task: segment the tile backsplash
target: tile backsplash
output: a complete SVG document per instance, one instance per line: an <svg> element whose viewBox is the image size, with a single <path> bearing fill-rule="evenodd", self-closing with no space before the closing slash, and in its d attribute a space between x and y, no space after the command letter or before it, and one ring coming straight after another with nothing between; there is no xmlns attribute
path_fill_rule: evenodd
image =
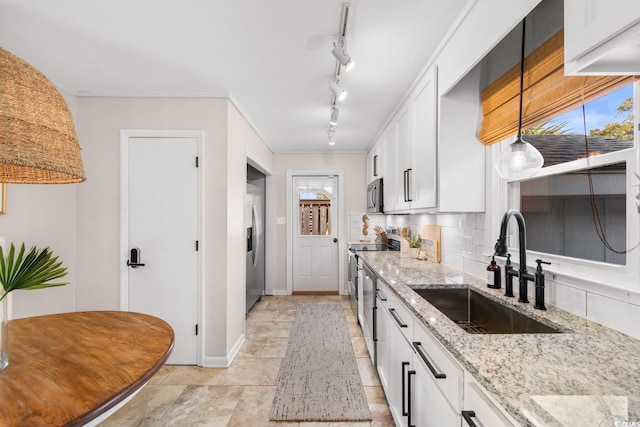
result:
<svg viewBox="0 0 640 427"><path fill-rule="evenodd" d="M436 224L441 226L441 259L442 263L478 277L486 277L486 268L490 260L489 254L493 253L494 236L488 236L485 213L467 213L465 214L438 214L386 215L384 224L388 227L409 227L412 233L420 233L424 224ZM640 296L635 293L631 295L614 288L607 289L602 286L596 286L592 289L584 286L570 277L558 277L550 273L546 279L546 303L640 339L640 323L629 320L640 318L640 305L632 303L640 300ZM534 286L529 286L529 296L533 298ZM375 216L377 220L382 216Z"/></svg>
<svg viewBox="0 0 640 427"><path fill-rule="evenodd" d="M376 235L374 231L374 226L379 226L385 229L385 216L378 214L368 214L364 212L350 212L348 220L348 241L352 242L372 240L376 240ZM365 223L364 218L367 217L368 226L365 231Z"/></svg>

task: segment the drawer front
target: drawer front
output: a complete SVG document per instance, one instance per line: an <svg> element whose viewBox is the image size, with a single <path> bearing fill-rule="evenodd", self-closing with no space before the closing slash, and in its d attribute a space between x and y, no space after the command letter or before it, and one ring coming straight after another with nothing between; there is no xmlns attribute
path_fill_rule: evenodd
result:
<svg viewBox="0 0 640 427"><path fill-rule="evenodd" d="M402 303L398 297L389 290L387 294L388 304L388 311L392 321L398 325L402 333L409 343L412 342L414 334L414 320L415 316L411 313L404 303Z"/></svg>
<svg viewBox="0 0 640 427"><path fill-rule="evenodd" d="M464 385L464 406L465 410L461 412L463 419L462 426L465 427L473 425L481 426L510 427L520 425L494 403L488 396L488 392L473 379L469 373Z"/></svg>
<svg viewBox="0 0 640 427"><path fill-rule="evenodd" d="M423 364L435 380L436 384L441 391L455 410L459 411L462 409L463 371L461 367L423 326L417 325L414 332L413 346L416 351L418 361Z"/></svg>
<svg viewBox="0 0 640 427"><path fill-rule="evenodd" d="M389 298L392 292L386 283L382 279L378 278L377 283L377 306L382 307L387 311L389 307Z"/></svg>

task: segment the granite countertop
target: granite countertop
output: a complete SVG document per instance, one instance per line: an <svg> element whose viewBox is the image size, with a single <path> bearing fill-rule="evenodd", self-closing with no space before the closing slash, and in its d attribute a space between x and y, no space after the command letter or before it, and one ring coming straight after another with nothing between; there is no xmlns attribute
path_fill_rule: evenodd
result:
<svg viewBox="0 0 640 427"><path fill-rule="evenodd" d="M535 310L532 304L517 303L517 277L514 281L515 298L503 297L504 289L495 290L487 288L484 280L440 264L403 257L397 252L363 252L358 255L365 261L465 368L482 384L514 419L526 426L595 426L640 425L640 340L548 305L546 311ZM475 290L516 309L539 321L563 330L561 334L536 334L490 335L468 334L406 285L467 284ZM630 425L616 422L636 422Z"/></svg>

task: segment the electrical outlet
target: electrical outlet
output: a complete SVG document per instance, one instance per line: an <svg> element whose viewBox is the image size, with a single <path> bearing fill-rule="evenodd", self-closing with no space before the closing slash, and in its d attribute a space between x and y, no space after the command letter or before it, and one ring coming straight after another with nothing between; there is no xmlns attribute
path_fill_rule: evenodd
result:
<svg viewBox="0 0 640 427"><path fill-rule="evenodd" d="M286 223L286 217L276 217L276 225L285 225Z"/></svg>

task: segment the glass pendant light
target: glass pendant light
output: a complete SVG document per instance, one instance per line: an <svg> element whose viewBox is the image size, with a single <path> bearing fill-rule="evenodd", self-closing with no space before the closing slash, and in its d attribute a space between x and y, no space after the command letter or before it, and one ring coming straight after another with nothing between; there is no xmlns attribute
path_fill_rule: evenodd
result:
<svg viewBox="0 0 640 427"><path fill-rule="evenodd" d="M509 179L522 179L531 177L537 173L542 167L544 163L543 155L532 145L522 139L522 108L524 69L525 43L525 17L522 24L522 43L520 67L519 117L518 133L516 141L509 145L501 154L495 165L497 171L502 178Z"/></svg>

